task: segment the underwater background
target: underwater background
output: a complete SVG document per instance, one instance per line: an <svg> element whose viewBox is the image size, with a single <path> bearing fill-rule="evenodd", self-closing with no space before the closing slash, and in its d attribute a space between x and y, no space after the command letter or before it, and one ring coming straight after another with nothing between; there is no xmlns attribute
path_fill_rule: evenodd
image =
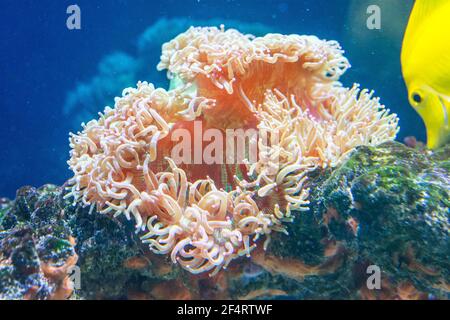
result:
<svg viewBox="0 0 450 320"><path fill-rule="evenodd" d="M17 1L0 2L1 147L0 158L0 299L140 299L147 300L370 299L449 299L450 287L450 210L450 145L445 145L449 136L446 98L423 75L433 75L445 90L442 60L447 58L445 44L446 17L450 14L450 1L416 0L411 14L412 0L218 1L203 0ZM410 16L401 59L409 93L405 86L400 65L400 52L408 17ZM427 124L427 147L424 126L416 110ZM255 127L260 135L253 139Z"/></svg>
<svg viewBox="0 0 450 320"><path fill-rule="evenodd" d="M400 53L402 38L413 0L293 0L289 1L259 0L244 1L180 0L151 1L145 0L112 0L108 1L90 0L63 1L47 0L3 0L0 5L0 37L1 41L0 62L0 145L0 197L14 198L15 192L22 185L40 186L46 183L62 184L71 174L66 165L69 155L68 132L81 130L81 122L90 120L107 105L112 105L116 96L120 96L123 88L134 85L140 79L168 88L164 73L156 70L162 44L192 26L223 25L257 35L273 32L317 35L321 39L338 40L353 68L340 79L348 88L354 82L360 83L362 87L374 89L375 93L388 108L399 116L401 129L397 138L401 141L408 136L414 136L421 141L425 141L425 130L420 118L408 104L407 93L401 74ZM372 4L380 5L382 17L380 30L370 30L366 27L367 7ZM66 8L75 3L81 8L81 30L68 30Z"/></svg>

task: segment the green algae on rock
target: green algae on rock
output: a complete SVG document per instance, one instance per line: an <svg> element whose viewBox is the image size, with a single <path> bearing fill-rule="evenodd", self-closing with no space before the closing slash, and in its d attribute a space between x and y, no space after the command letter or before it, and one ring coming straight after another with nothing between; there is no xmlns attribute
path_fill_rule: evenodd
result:
<svg viewBox="0 0 450 320"><path fill-rule="evenodd" d="M3 201L0 219L0 299L61 299L70 297L72 289L69 279L70 269L77 261L77 256L74 249L74 242L69 228L65 219L63 210L55 204L55 200L58 196L60 188L49 185L40 188L24 187L18 190L16 200L11 202Z"/></svg>
<svg viewBox="0 0 450 320"><path fill-rule="evenodd" d="M73 206L71 202L64 199L64 188L51 185L46 185L40 188L24 187L18 190L16 199L12 201L5 199L0 200L0 299L63 299L71 297L78 299L127 299L134 293L141 291L155 282L164 281L176 277L177 273L170 270L162 275L158 273L153 262L138 265L133 258L141 256L142 250L136 242L133 224L125 219L117 219L91 212L90 208L79 205ZM71 268L76 264L79 268L80 287L75 289L69 278L73 273Z"/></svg>
<svg viewBox="0 0 450 320"><path fill-rule="evenodd" d="M346 261L352 263L345 265L344 270L352 270L352 278L339 267L330 277L343 273L343 277L336 279L349 293L360 287L359 297L372 298L403 298L424 297L429 294L439 297L447 297L450 271L449 213L450 201L450 145L435 152L416 150L394 142L389 142L376 147L358 147L345 163L332 172L321 172L311 177L310 213L301 213L288 228L289 238L281 236L274 240L269 248L268 253L281 257L291 257L310 263L322 263L327 259L325 244L334 242L345 248ZM379 266L383 274L383 290L369 292L365 286L367 277L366 268L369 264ZM323 277L314 277L314 281L306 279L303 284L309 290L319 291L322 297L332 298L320 284ZM305 221L314 221L305 226ZM336 298L346 298L339 294Z"/></svg>
<svg viewBox="0 0 450 320"><path fill-rule="evenodd" d="M134 231L134 224L123 217L114 218L94 212L90 212L90 208L79 205L74 206L67 200L62 200L72 234L76 241L75 249L79 257L78 263L81 275L81 288L75 292L79 298L88 299L126 299L135 292L140 292L148 283L169 278L169 275L164 275L168 278L156 276L151 263L145 256ZM135 259L140 259L140 264L129 262Z"/></svg>

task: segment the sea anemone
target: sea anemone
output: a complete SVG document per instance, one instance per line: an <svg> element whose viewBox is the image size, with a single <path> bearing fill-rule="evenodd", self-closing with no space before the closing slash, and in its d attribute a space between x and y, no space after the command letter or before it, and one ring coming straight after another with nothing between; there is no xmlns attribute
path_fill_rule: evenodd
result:
<svg viewBox="0 0 450 320"><path fill-rule="evenodd" d="M154 253L169 255L173 261L192 273L210 272L212 276L239 256L250 256L260 237L265 239L263 247L267 246L272 232L285 232L284 224L293 220L294 213L308 209L308 189L304 187L308 172L319 167L336 167L357 145L375 145L395 138L399 120L365 90L343 88L338 81L349 65L337 43L308 36L270 34L259 38L222 28L191 28L164 46L159 69L168 69L168 76L172 81L171 90L158 89L146 82L139 82L136 88L125 89L121 98L116 98L115 108L107 107L98 120L93 120L83 126L83 131L70 136L71 158L68 163L74 174L68 195L102 213L123 214L129 219L134 218L138 232L143 232L142 239ZM258 134L245 137L257 147L243 146L245 158L240 161L226 154L225 161L200 162L195 154L208 152L215 159L228 151L228 130L254 130ZM215 132L206 140L215 142L213 148L204 141L198 143L182 136L195 136L197 127ZM179 160L179 139L187 147ZM227 145L217 143L223 137ZM259 156L250 162L254 152ZM240 146L231 149L239 153Z"/></svg>

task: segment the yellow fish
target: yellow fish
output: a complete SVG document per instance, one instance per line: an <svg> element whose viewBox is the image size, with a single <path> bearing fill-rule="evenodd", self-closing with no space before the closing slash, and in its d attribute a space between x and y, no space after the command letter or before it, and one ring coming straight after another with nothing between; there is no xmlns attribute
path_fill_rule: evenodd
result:
<svg viewBox="0 0 450 320"><path fill-rule="evenodd" d="M450 0L416 0L408 24L404 37L401 57L403 76L408 89L409 102L422 118L425 124L427 132L427 144L429 148L434 149L450 141L450 124L449 120L450 110Z"/></svg>

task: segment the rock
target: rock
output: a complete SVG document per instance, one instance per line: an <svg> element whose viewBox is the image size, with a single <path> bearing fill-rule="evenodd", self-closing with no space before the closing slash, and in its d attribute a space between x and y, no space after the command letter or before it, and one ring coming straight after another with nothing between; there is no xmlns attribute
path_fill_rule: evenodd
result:
<svg viewBox="0 0 450 320"><path fill-rule="evenodd" d="M288 227L289 237L279 236L272 243L267 254L285 258L290 257L312 264L322 263L327 260L325 243L339 243L345 253L345 263L329 277L334 281L334 287L324 288L315 281L303 281L308 290L318 291L321 297L334 298L346 298L341 293L358 291L358 298L401 298L448 297L450 264L449 220L450 194L450 145L435 152L409 148L399 143L391 142L375 147L359 147L352 154L349 159L333 172L321 173L311 177L311 210L298 216ZM368 265L377 265L382 272L383 289L371 291L367 289L366 282L368 275L366 271ZM335 289L343 288L336 294Z"/></svg>
<svg viewBox="0 0 450 320"><path fill-rule="evenodd" d="M72 289L69 277L71 269L77 261L77 256L74 250L74 240L64 218L64 212L59 206L55 205L55 200L59 194L59 187L47 185L39 189L28 187L21 188L17 193L17 199L13 202L9 202L0 209L0 299L65 299L71 295Z"/></svg>
<svg viewBox="0 0 450 320"><path fill-rule="evenodd" d="M71 229L72 234L76 241L75 249L79 256L79 263L81 278L81 287L77 292L78 296L84 299L127 299L129 291L139 291L142 284L152 276L151 269L145 264L139 268L127 266L126 261L136 256L140 256L142 251L135 236L133 222L120 218L113 218L94 211L90 213L90 207L84 208L79 205L73 206L70 202L62 200L67 214L68 223Z"/></svg>
<svg viewBox="0 0 450 320"><path fill-rule="evenodd" d="M12 201L3 198L0 202L0 299L65 299L69 297L80 299L125 299L131 296L145 293L151 286L176 277L177 273L171 265L158 257L147 257L143 252L147 248L141 247L134 230L134 224L122 217L114 218L95 212L78 204L74 206L70 199L64 199L64 188L48 185L38 188L24 187L18 190L16 199ZM75 263L79 269L80 287L73 291L72 277Z"/></svg>
<svg viewBox="0 0 450 320"><path fill-rule="evenodd" d="M311 203L309 212L295 213L294 222L286 224L289 234L274 233L266 251L259 246L252 254L251 258L243 257L232 262L229 267L211 278L207 274L193 275L172 264L169 257L156 255L140 244L131 221L100 214L64 198L64 188L48 185L40 188L24 187L18 191L16 200L0 199L0 299L60 299L69 297L81 299L250 299L273 298L316 299L410 299L448 298L450 265L447 259L450 255L449 232L450 178L450 145L434 152L410 148L398 143L386 143L377 147L358 147L341 166L332 170L312 172L309 177L310 199ZM371 264L379 267L381 274L381 288L373 290L367 288L368 268ZM81 279L80 287L72 293L70 270L76 263L79 268Z"/></svg>

